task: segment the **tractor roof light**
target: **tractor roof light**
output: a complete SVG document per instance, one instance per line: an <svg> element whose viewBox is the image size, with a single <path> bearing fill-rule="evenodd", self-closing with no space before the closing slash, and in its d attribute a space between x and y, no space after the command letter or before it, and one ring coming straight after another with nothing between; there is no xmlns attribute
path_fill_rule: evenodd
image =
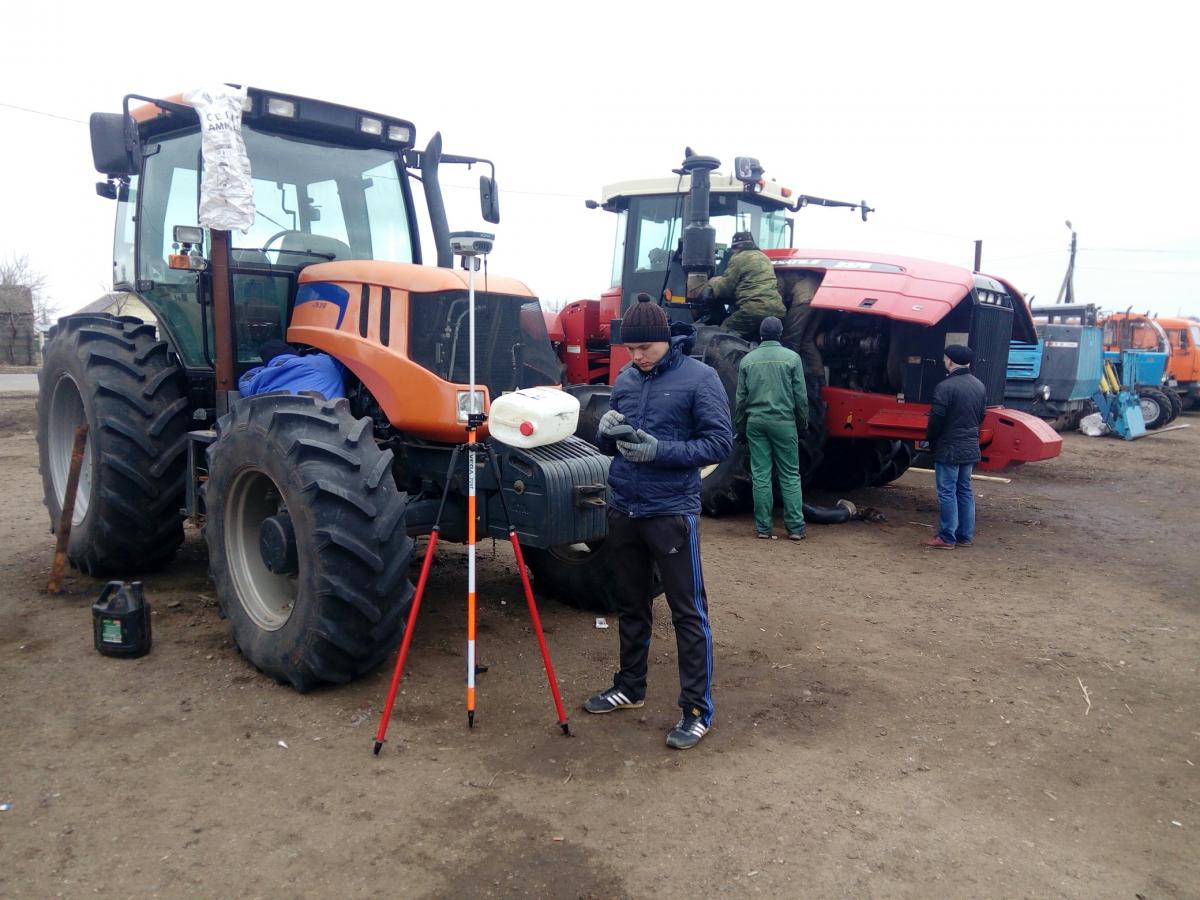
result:
<svg viewBox="0 0 1200 900"><path fill-rule="evenodd" d="M378 118L363 116L359 122L359 129L362 133L378 136L382 136L383 132L383 122Z"/></svg>
<svg viewBox="0 0 1200 900"><path fill-rule="evenodd" d="M290 118L296 118L296 105L294 101L282 98L274 97L267 97L266 110L268 114L281 117Z"/></svg>
<svg viewBox="0 0 1200 900"><path fill-rule="evenodd" d="M199 245L203 243L204 237L204 229L199 226L187 226L177 225L173 227L173 237L175 242L182 244L186 244Z"/></svg>
<svg viewBox="0 0 1200 900"><path fill-rule="evenodd" d="M412 141L412 130L409 126L401 125L389 125L387 129L387 140L393 142L406 144Z"/></svg>

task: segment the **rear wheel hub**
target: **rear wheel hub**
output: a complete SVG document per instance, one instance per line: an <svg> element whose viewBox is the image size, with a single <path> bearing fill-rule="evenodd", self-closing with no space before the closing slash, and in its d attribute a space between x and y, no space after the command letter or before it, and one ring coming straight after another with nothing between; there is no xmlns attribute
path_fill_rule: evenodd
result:
<svg viewBox="0 0 1200 900"><path fill-rule="evenodd" d="M280 513L263 520L259 536L259 546L262 559L268 570L277 575L294 575L298 573L298 554L294 528L288 513Z"/></svg>

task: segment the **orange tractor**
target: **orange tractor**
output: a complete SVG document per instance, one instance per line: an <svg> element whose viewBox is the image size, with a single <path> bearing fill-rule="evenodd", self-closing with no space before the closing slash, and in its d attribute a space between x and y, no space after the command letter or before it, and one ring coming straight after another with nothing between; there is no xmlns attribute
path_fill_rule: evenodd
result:
<svg viewBox="0 0 1200 900"><path fill-rule="evenodd" d="M469 474L464 455L450 474L452 448L465 442L467 417L507 390L560 384L560 371L537 298L518 280L491 276L476 295L478 396L468 392L468 275L454 269L438 166L490 162L442 153L440 134L418 151L412 122L350 107L250 88L243 104L241 130L250 164L256 215L246 234L196 227L203 160L198 110L179 99L126 96L121 113L92 115L91 134L100 195L115 201L114 290L137 296L158 321L90 314L60 318L46 345L40 380L38 440L46 503L53 527L61 514L74 434L86 422L89 432L68 550L70 560L86 573L122 574L168 564L183 541L185 517L203 525L220 608L243 655L265 673L302 691L324 682L345 682L376 667L400 642L413 592L407 576L416 537L438 527L445 541L465 538L469 475L477 480L477 532L506 539L511 516L540 589L577 604L611 605L609 582L590 568L583 577L555 578L566 548L604 539L607 458L578 438L523 450L490 442L500 477L484 466ZM237 378L258 363L263 343L283 339L299 350L324 352L344 367L344 397L271 393L239 399ZM419 181L434 238L436 266L424 265L414 187ZM494 176L481 175L481 215L498 222ZM449 481L449 502L438 504Z"/></svg>

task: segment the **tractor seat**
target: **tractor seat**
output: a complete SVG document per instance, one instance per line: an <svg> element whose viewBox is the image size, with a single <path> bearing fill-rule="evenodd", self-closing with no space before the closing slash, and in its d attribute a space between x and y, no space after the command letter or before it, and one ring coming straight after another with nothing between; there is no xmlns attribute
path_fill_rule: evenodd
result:
<svg viewBox="0 0 1200 900"><path fill-rule="evenodd" d="M338 259L352 259L352 252L347 244L335 238L296 231L290 231L281 239L280 250L276 264L296 268L328 261L328 256ZM312 254L325 254L320 256Z"/></svg>

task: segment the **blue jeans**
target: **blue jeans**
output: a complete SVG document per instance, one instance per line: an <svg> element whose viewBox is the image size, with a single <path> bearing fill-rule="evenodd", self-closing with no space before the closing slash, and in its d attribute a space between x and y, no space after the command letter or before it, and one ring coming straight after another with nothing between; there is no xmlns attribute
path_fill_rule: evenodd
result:
<svg viewBox="0 0 1200 900"><path fill-rule="evenodd" d="M975 507L971 479L974 463L954 464L934 462L936 488L939 504L939 523L938 536L946 543L967 543L972 542L975 528Z"/></svg>

